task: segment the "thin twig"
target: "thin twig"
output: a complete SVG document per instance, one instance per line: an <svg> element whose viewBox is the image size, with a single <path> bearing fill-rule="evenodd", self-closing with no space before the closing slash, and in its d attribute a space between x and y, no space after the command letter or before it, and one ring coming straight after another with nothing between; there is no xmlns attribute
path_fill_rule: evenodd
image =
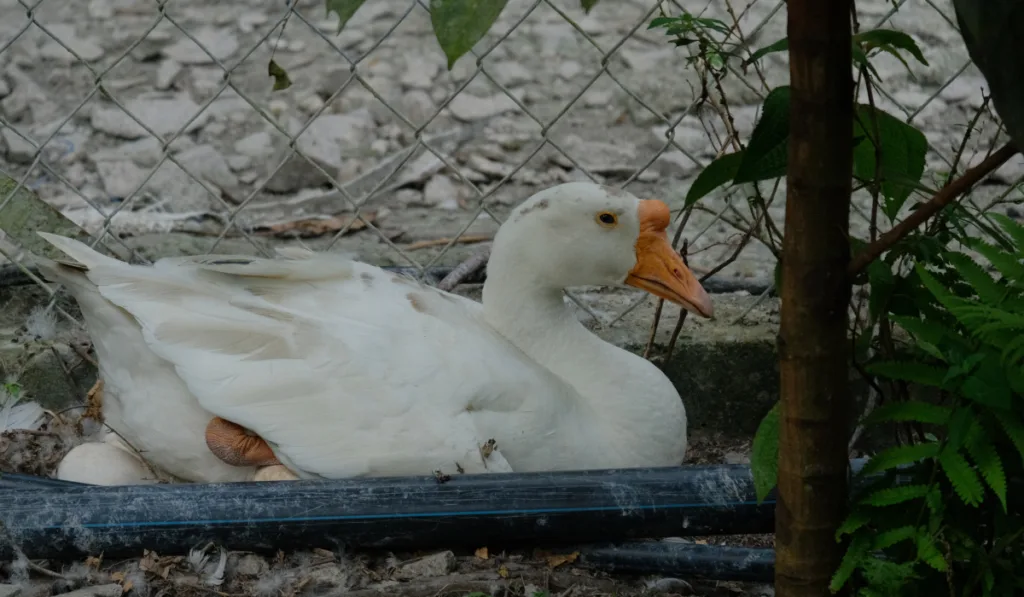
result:
<svg viewBox="0 0 1024 597"><path fill-rule="evenodd" d="M908 235L919 226L952 202L986 176L997 169L1018 152L1013 142L1009 142L975 167L969 169L959 178L944 187L926 203L911 213L904 220L870 244L860 253L853 258L848 266L848 274L852 276L859 273L878 257Z"/></svg>
<svg viewBox="0 0 1024 597"><path fill-rule="evenodd" d="M444 291L449 292L462 282L465 279L477 271L487 263L490 255L490 247L488 246L479 251L456 267L438 283L437 288Z"/></svg>
<svg viewBox="0 0 1024 597"><path fill-rule="evenodd" d="M411 243L403 248L407 251L411 251L438 246L443 246L453 242L460 244L471 244L490 241L494 239L487 235L464 235L455 239L448 237L424 240Z"/></svg>

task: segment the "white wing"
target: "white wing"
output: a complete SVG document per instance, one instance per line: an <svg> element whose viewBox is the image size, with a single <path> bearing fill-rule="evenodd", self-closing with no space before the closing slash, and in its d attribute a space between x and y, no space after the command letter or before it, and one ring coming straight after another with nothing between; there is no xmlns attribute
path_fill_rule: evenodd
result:
<svg viewBox="0 0 1024 597"><path fill-rule="evenodd" d="M132 314L139 322L152 351L171 362L204 409L251 429L269 442L284 463L298 472L331 478L380 474L426 474L433 470L453 471L456 462L469 473L486 469L478 447L489 438L479 436L473 413L496 411L514 413L556 403L553 395L573 391L559 378L537 364L480 320L481 305L370 266L335 256L289 252L287 260L211 256L160 260L151 268L106 261L90 265L89 276L106 298Z"/></svg>

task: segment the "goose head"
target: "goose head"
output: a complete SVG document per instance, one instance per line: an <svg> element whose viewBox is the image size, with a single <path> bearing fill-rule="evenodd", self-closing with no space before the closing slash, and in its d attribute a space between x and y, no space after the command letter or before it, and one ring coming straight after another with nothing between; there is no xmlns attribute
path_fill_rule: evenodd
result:
<svg viewBox="0 0 1024 597"><path fill-rule="evenodd" d="M642 200L626 191L592 183L577 182L558 185L535 194L515 209L496 235L488 268L491 275L506 275L520 283L556 290L574 286L630 286L639 288L706 318L714 316L710 297L673 247L667 233L671 212L666 204L656 199Z"/></svg>

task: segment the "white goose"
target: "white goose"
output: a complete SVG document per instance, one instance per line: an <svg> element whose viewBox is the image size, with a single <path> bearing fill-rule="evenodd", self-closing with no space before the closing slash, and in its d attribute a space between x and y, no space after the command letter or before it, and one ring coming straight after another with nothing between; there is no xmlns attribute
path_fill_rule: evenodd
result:
<svg viewBox="0 0 1024 597"><path fill-rule="evenodd" d="M46 276L65 285L78 301L97 352L106 422L158 468L185 481L212 482L276 479L562 470L675 465L683 460L687 443L685 408L674 386L655 365L598 337L581 325L562 297L564 287L630 284L710 318L712 301L668 241L669 208L659 200L641 200L624 191L588 183L568 183L539 192L515 209L494 240L481 304L337 255L282 250L283 259L224 256L165 258L149 266L130 265L100 254L74 240L50 234L42 235L78 263L42 263ZM124 474L96 474L97 478L123 479Z"/></svg>

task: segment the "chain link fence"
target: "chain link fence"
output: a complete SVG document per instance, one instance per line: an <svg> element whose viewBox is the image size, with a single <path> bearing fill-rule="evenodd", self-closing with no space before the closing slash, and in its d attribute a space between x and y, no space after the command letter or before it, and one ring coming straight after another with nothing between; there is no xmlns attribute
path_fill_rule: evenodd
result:
<svg viewBox="0 0 1024 597"><path fill-rule="evenodd" d="M766 92L789 79L785 53L772 54L745 70L733 64L717 84L686 58L697 49L672 46L662 30L647 28L653 18L687 12L721 20L733 29L733 38L751 51L785 37L786 3L773 0L688 2L605 0L585 15L577 0L511 0L489 34L449 72L431 29L428 0L370 0L338 34L336 17L326 18L322 0L269 3L245 1L224 4L184 0L91 0L87 2L0 0L5 17L0 25L0 170L17 183L0 195L0 227L28 188L102 244L142 263L167 255L227 252L272 255L275 247L301 244L320 251L351 250L362 261L404 267L430 281L431 268L455 266L480 249L515 205L543 187L576 179L621 186L642 197L660 197L674 209L693 269L721 280L753 280L770 287L784 213L784 182L760 185L768 218L759 217L749 184L723 189L684 211L683 197L700 169L750 135ZM858 1L859 28L891 27L913 35L928 61L927 66L882 55L873 61L883 80L874 104L922 129L930 142L926 178L939 186L948 174L984 157L998 132L998 123L984 106L984 81L966 55L949 1ZM573 295L577 303L606 326L650 299L646 294L622 291L615 302L597 293ZM1013 161L969 200L988 202L984 208L1015 200L1021 161ZM14 230L4 229L0 241L1 266L31 274ZM863 234L869 220L870 198L861 191L855 200L850 230ZM292 86L275 92L267 68L271 60L286 71Z"/></svg>

